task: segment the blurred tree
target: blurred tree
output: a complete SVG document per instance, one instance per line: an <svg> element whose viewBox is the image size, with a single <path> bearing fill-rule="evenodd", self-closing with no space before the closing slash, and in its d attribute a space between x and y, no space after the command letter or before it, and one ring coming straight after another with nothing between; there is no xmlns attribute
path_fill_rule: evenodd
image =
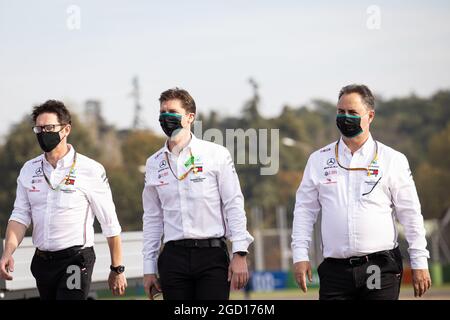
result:
<svg viewBox="0 0 450 320"><path fill-rule="evenodd" d="M142 218L143 210L141 197L144 185L144 171L147 158L157 151L163 146L165 139L148 130L134 130L128 132L122 143L121 151L125 166L112 168L109 171L109 179L119 220L124 231L137 230L142 230Z"/></svg>
<svg viewBox="0 0 450 320"><path fill-rule="evenodd" d="M124 140L122 144L122 151L124 162L125 167L132 171L140 170L139 169L140 166L145 166L147 158L157 151L163 147L165 140L162 136L157 135L151 131L147 130L136 130L134 131L130 131Z"/></svg>
<svg viewBox="0 0 450 320"><path fill-rule="evenodd" d="M450 206L450 192L448 188L450 184L450 120L447 127L439 133L433 136L429 143L427 156L428 160L420 165L415 176L416 178L418 191L421 202L423 214L425 218L440 218Z"/></svg>

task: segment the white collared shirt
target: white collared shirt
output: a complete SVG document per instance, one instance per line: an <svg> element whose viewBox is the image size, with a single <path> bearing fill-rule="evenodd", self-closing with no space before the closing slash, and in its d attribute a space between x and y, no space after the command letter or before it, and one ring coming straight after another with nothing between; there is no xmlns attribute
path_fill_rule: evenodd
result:
<svg viewBox="0 0 450 320"><path fill-rule="evenodd" d="M58 161L55 169L48 161L43 154L25 163L17 180L17 189L16 198L10 220L16 221L28 227L32 222L33 226L33 244L39 249L45 251L58 251L72 246L81 245L85 247L90 247L94 245L94 214L100 223L104 236L109 237L119 235L121 231L104 167L97 162L78 153L76 155L76 164L68 186L63 182L57 190L52 190L46 182L42 169L54 188L68 175L74 159L75 151L71 145L68 154Z"/></svg>
<svg viewBox="0 0 450 320"><path fill-rule="evenodd" d="M147 159L145 185L143 192L143 238L144 274L157 274L157 261L162 235L165 243L172 240L189 239L201 239L225 237L231 240L233 252L246 251L253 240L252 236L247 232L243 198L238 177L229 151L224 147L214 143L198 139L192 134L191 142L177 156L167 149L167 145ZM189 159L192 153L198 173L190 172L185 179L179 181L171 172L167 158L174 173L179 177L190 169Z"/></svg>
<svg viewBox="0 0 450 320"><path fill-rule="evenodd" d="M426 248L425 230L419 200L407 159L403 154L379 142L375 142L370 135L364 145L352 155L350 150L341 138L339 144L338 153L339 163L346 167L368 167L374 157L377 143L378 147L378 160L370 166L371 175L364 171L348 171L338 166L335 155L335 142L313 153L308 160L301 183L296 194L292 238L293 262L308 261L308 251L311 241L313 226L316 221L318 213L322 212L321 232L324 257L345 258L369 254L374 252L393 249L398 245L395 218L403 225L409 246L409 251L412 269L427 269L429 254Z"/></svg>

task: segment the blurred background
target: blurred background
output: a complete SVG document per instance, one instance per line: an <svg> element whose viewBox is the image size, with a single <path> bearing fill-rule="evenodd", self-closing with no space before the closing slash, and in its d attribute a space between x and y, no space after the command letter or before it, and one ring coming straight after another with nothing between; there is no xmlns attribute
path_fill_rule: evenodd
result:
<svg viewBox="0 0 450 320"><path fill-rule="evenodd" d="M132 1L0 1L0 175L0 238L4 237L7 222L14 203L17 176L24 162L41 152L33 133L30 115L33 106L49 99L63 100L75 118L69 142L80 152L99 161L106 167L123 231L140 231L142 227L142 211L143 166L147 158L161 147L165 140L158 124L159 94L166 89L177 86L187 89L195 99L203 131L213 128L225 133L225 129L280 129L279 171L275 176L260 176L261 164L240 164L236 166L245 198L249 228L256 240L250 256L254 291L269 291L296 287L291 270L290 237L295 196L309 153L339 138L335 120L337 95L342 86L352 83L365 83L376 93L376 117L371 129L374 138L406 154L409 160L421 201L431 256L430 265L434 284L446 288L450 282L450 65L450 2L437 0L400 2L378 1L316 1L308 4L298 1ZM320 234L316 228L311 256L314 266L321 262ZM407 244L400 232L401 248L408 268ZM410 282L409 273L405 272L404 283ZM443 296L450 298L450 287ZM316 275L313 286L318 286Z"/></svg>

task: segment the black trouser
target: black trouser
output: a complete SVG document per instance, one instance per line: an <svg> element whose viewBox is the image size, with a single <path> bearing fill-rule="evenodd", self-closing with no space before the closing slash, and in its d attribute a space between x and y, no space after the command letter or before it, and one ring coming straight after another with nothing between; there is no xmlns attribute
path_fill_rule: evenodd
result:
<svg viewBox="0 0 450 320"><path fill-rule="evenodd" d="M41 300L86 300L89 293L93 269L96 257L93 247L83 249L80 246L54 252L42 252L37 249L31 263L31 271L36 280L36 284L40 295Z"/></svg>
<svg viewBox="0 0 450 320"><path fill-rule="evenodd" d="M342 300L351 299L382 300L397 300L399 296L401 281L403 270L401 253L397 246L396 249L374 253L365 258L349 259L339 259L327 258L319 265L318 270L320 281L320 291L319 289L320 300Z"/></svg>
<svg viewBox="0 0 450 320"><path fill-rule="evenodd" d="M162 293L165 300L229 300L230 284L227 279L228 275L228 269L230 260L226 245L224 241L221 247L198 247L182 246L176 245L172 242L166 243L158 260L158 266Z"/></svg>

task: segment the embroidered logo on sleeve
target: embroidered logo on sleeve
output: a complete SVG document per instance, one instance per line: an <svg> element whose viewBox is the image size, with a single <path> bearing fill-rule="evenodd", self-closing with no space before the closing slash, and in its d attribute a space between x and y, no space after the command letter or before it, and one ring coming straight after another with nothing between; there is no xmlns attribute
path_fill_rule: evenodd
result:
<svg viewBox="0 0 450 320"><path fill-rule="evenodd" d="M103 174L101 176L103 183L105 183L109 188L109 181L107 177L106 172L103 172Z"/></svg>

